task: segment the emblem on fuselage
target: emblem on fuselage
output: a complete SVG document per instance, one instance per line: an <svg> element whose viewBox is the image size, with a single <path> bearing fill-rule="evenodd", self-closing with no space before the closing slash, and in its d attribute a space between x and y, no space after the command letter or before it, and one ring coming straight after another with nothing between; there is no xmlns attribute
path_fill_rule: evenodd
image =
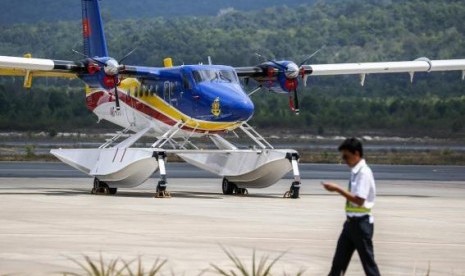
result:
<svg viewBox="0 0 465 276"><path fill-rule="evenodd" d="M220 101L218 97L213 101L211 108L211 112L214 116L218 117L221 113L221 110Z"/></svg>

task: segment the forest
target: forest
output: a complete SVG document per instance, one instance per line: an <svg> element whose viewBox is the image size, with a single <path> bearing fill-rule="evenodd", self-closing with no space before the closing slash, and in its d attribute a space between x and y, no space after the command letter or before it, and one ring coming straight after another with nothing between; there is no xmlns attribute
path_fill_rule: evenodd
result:
<svg viewBox="0 0 465 276"><path fill-rule="evenodd" d="M246 0L197 0L194 2L191 0L132 0L128 2L127 0L105 0L100 2L102 13L106 20L113 18L123 19L140 18L166 17L199 16L215 16L229 10L236 10L243 11L258 10L275 6L287 6L291 7L315 2L315 0L256 0L252 1ZM0 19L0 25L5 24L49 22L79 20L81 15L80 11L81 5L81 0L41 0L39 6L37 0L2 0L1 5L3 9L9 11L8 13L3 13Z"/></svg>
<svg viewBox="0 0 465 276"><path fill-rule="evenodd" d="M294 60L298 63L323 46L325 46L308 64L410 60L425 56L431 59L465 58L464 40L465 34L465 7L461 1L441 1L419 0L406 1L382 0L335 0L331 1L318 1L314 4L278 6L248 11L228 9L214 15L172 16L122 19L109 15L106 21L107 36L111 55L118 59L134 48L138 48L125 63L138 65L161 66L163 57L172 57L176 64L205 63L209 55L215 63L236 66L254 65L262 62L253 54L257 52L269 58ZM411 84L409 74L368 75L364 87L359 86L359 76L331 77L310 77L307 88L300 84L301 113L298 117L288 110L287 97L263 91L252 96L256 106L256 113L251 123L261 128L281 128L301 132L319 134L343 134L358 132L391 135L446 137L465 137L465 83L461 79L461 72L443 73L418 73ZM82 82L47 79L34 81L34 88L23 90L21 78L0 78L0 130L68 130L97 129L110 126L95 123L97 119L86 109ZM0 55L20 56L30 52L35 57L74 60L81 59L71 50L82 48L80 20L48 22L39 20L33 24L27 21L2 27L0 31ZM245 89L253 89L252 83Z"/></svg>

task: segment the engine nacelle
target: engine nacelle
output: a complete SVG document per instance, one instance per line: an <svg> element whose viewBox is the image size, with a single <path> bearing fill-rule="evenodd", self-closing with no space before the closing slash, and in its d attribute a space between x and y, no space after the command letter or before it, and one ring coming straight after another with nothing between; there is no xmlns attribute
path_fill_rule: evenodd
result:
<svg viewBox="0 0 465 276"><path fill-rule="evenodd" d="M258 80L260 82L271 91L276 93L285 94L289 95L289 105L291 110L297 114L299 113L299 102L297 89L299 84L298 79L301 73L301 68L295 63L291 61L271 61L261 64L260 66L267 75L265 78Z"/></svg>

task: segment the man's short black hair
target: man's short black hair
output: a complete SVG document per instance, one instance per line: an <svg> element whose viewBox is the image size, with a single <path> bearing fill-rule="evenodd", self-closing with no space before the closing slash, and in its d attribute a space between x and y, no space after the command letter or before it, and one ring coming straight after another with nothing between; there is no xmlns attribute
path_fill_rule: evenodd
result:
<svg viewBox="0 0 465 276"><path fill-rule="evenodd" d="M358 151L361 157L363 158L363 147L361 141L356 138L347 138L347 139L343 141L343 143L339 146L338 150L341 151L346 150L354 154Z"/></svg>

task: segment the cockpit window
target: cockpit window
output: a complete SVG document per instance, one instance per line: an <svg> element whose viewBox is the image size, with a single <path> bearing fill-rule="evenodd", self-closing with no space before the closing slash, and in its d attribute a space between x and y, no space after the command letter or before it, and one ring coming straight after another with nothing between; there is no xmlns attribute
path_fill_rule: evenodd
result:
<svg viewBox="0 0 465 276"><path fill-rule="evenodd" d="M212 82L217 81L217 82L238 83L239 81L237 75L234 70L225 70L210 69L206 70L197 70L193 71L193 75L196 82L197 83L205 82L208 81Z"/></svg>

